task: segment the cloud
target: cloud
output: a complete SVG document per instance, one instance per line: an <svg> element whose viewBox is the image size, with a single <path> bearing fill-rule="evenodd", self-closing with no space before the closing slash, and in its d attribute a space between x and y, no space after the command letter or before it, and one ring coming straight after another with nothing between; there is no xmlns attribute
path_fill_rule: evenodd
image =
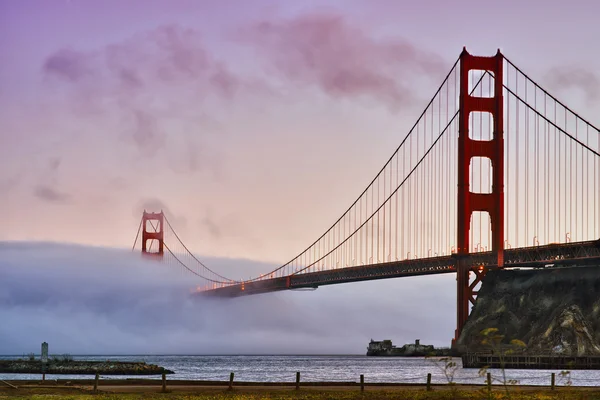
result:
<svg viewBox="0 0 600 400"><path fill-rule="evenodd" d="M68 49L60 49L49 56L45 61L43 65L43 70L47 73L67 81L75 83L92 74L92 70L90 65L88 65L90 58L84 53Z"/></svg>
<svg viewBox="0 0 600 400"><path fill-rule="evenodd" d="M208 215L201 219L201 224L213 239L220 239L222 235L221 229L220 228L211 215Z"/></svg>
<svg viewBox="0 0 600 400"><path fill-rule="evenodd" d="M208 237L213 240L219 240L226 236L234 236L246 240L251 239L248 234L242 227L242 223L239 217L232 214L223 215L215 213L215 211L210 207L206 209L205 214L200 220L200 225L204 232L206 232Z"/></svg>
<svg viewBox="0 0 600 400"><path fill-rule="evenodd" d="M34 196L47 202L54 203L65 203L71 200L71 196L58 190L58 170L62 162L62 157L53 157L48 160L47 167L38 178L38 184L33 189Z"/></svg>
<svg viewBox="0 0 600 400"><path fill-rule="evenodd" d="M214 102L234 100L245 86L245 80L236 74L225 62L217 59L205 47L200 33L196 30L173 25L166 25L134 35L128 38L91 50L59 49L48 56L42 66L42 71L48 83L63 91L80 118L93 120L95 125L106 126L106 131L113 132L115 128L112 123L117 122L116 136L134 146L142 157L153 156L161 150L160 154L168 159L178 159L182 152L220 153L215 147L212 133L215 129L215 118L205 120L198 116L211 115L209 109ZM178 172L194 172L208 164L196 161L192 156L182 166L177 164Z"/></svg>
<svg viewBox="0 0 600 400"><path fill-rule="evenodd" d="M192 83L197 79L206 79L214 71L219 71L222 67L214 61L204 47L200 32L173 25L168 25L140 33L120 42L112 43L104 47L88 51L65 49L59 49L48 56L42 66L42 71L46 74L75 84L90 76L101 81L97 82L99 91L104 84L111 84L110 90L125 91L143 88L157 80L169 83L185 81Z"/></svg>
<svg viewBox="0 0 600 400"><path fill-rule="evenodd" d="M18 175L0 179L0 193L3 194L8 194L13 190L20 184L23 174L24 173L19 173Z"/></svg>
<svg viewBox="0 0 600 400"><path fill-rule="evenodd" d="M187 219L185 216L174 213L164 202L159 199L155 198L148 198L140 200L136 206L133 210L134 216L141 218L142 213L144 210L148 212L153 212L157 213L163 211L167 218L172 224L174 228L178 230L179 232L184 231L187 225Z"/></svg>
<svg viewBox="0 0 600 400"><path fill-rule="evenodd" d="M240 89L241 83L238 77L231 73L231 72L223 63L219 63L215 65L215 70L212 74L210 78L211 83L219 92L223 97L230 99L234 98L235 94Z"/></svg>
<svg viewBox="0 0 600 400"><path fill-rule="evenodd" d="M375 39L340 15L330 14L306 14L295 18L276 21L267 20L258 22L249 28L242 29L240 40L253 46L281 76L301 85L315 85L331 97L340 98L370 97L394 109L399 106L409 104L415 97L411 87L411 81L422 75L428 75L437 80L447 69L440 57L419 50L407 41L400 39Z"/></svg>
<svg viewBox="0 0 600 400"><path fill-rule="evenodd" d="M363 354L370 338L392 338L396 343L412 342L417 336L425 343L447 346L453 331L454 311L439 304L453 304L454 277L408 278L325 287L311 292L285 292L231 299L214 299L194 296L191 291L200 281L171 264L145 260L130 251L59 244L0 242L0 354L24 354L38 349L42 341L49 342L51 354ZM209 267L235 278L267 271L275 266L251 261L200 257ZM420 305L411 308L408 303Z"/></svg>
<svg viewBox="0 0 600 400"><path fill-rule="evenodd" d="M55 157L55 158L50 159L49 163L49 167L51 171L55 171L59 168L62 161L63 160L59 157Z"/></svg>
<svg viewBox="0 0 600 400"><path fill-rule="evenodd" d="M45 201L55 203L65 203L69 201L70 197L68 194L59 191L52 187L45 185L39 185L34 188L34 195L38 198Z"/></svg>
<svg viewBox="0 0 600 400"><path fill-rule="evenodd" d="M572 89L577 89L583 92L587 101L590 102L597 102L600 98L600 77L593 72L579 66L574 66L570 67L557 67L550 70L546 75L546 80L549 86L553 90L562 91Z"/></svg>
<svg viewBox="0 0 600 400"><path fill-rule="evenodd" d="M165 142L165 134L160 129L156 117L142 110L133 110L134 124L132 137L138 148L143 152L149 156L153 156L158 150L164 146Z"/></svg>

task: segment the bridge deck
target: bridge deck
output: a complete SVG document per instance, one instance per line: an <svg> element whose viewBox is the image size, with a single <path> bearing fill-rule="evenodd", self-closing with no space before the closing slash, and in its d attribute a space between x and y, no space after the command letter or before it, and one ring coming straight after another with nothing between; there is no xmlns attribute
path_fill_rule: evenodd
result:
<svg viewBox="0 0 600 400"><path fill-rule="evenodd" d="M286 290L306 288L315 288L326 285L381 279L449 273L455 272L457 260L453 255L418 259L411 259L312 272L294 274L286 276L246 282L204 291L197 293L205 296L234 297ZM582 265L600 263L600 239L595 241L555 244L514 249L506 249L504 257L505 267L526 267L541 268L551 265ZM496 253L488 252L470 254L467 259L468 263L473 266L483 265L489 268L496 268Z"/></svg>

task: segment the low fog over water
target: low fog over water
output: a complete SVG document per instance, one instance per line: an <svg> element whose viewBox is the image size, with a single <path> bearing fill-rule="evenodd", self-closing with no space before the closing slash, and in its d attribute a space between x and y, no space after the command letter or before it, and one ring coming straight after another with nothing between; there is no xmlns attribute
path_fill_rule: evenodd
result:
<svg viewBox="0 0 600 400"><path fill-rule="evenodd" d="M399 345L421 338L421 343L448 346L453 335L455 316L455 279L453 274L436 276L404 278L328 286L312 291L290 291L230 299L210 299L192 295L193 288L199 283L198 278L175 267L142 259L139 252L132 253L126 250L44 243L0 242L0 354L39 353L40 342L50 342L50 354L365 354L368 340L389 338ZM254 276L275 266L246 260L219 259L207 258L204 262L213 269L231 275Z"/></svg>

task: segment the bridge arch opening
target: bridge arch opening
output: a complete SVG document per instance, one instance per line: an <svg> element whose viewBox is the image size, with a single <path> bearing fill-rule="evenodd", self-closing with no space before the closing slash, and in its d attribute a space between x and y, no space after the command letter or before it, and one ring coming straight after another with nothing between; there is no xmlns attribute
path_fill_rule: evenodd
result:
<svg viewBox="0 0 600 400"><path fill-rule="evenodd" d="M149 219L145 221L145 225L144 227L146 232L158 232L162 231L161 221L157 219L155 220L153 220Z"/></svg>
<svg viewBox="0 0 600 400"><path fill-rule="evenodd" d="M146 253L150 255L158 255L160 252L160 247L159 245L160 243L158 239L147 239L146 242Z"/></svg>
<svg viewBox="0 0 600 400"><path fill-rule="evenodd" d="M471 216L470 227L470 246L469 253L486 252L492 250L492 231L490 215L487 211L474 211Z"/></svg>
<svg viewBox="0 0 600 400"><path fill-rule="evenodd" d="M490 141L493 139L494 125L494 118L492 113L484 111L473 111L469 113L469 125L468 129L469 133L469 138L475 141Z"/></svg>
<svg viewBox="0 0 600 400"><path fill-rule="evenodd" d="M474 68L469 70L468 83L468 87L469 93L473 92L473 95L478 97L485 98L491 98L495 97L494 78L494 72L490 70L483 70Z"/></svg>
<svg viewBox="0 0 600 400"><path fill-rule="evenodd" d="M492 192L493 166L490 158L486 157L472 157L470 163L469 171L470 175L470 190L472 193L483 194L491 194Z"/></svg>

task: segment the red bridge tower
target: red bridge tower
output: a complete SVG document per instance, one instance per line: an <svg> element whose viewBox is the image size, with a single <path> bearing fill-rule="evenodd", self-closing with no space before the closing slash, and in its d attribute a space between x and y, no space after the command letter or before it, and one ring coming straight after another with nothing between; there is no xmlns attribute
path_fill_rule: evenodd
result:
<svg viewBox="0 0 600 400"><path fill-rule="evenodd" d="M162 258L164 255L164 229L163 231L164 216L163 212L157 213L149 213L144 210L142 220L142 255ZM158 244L158 248L156 252L150 252L147 244L149 240L157 240Z"/></svg>
<svg viewBox="0 0 600 400"><path fill-rule="evenodd" d="M471 56L464 47L460 57L460 99L458 149L458 186L457 257L457 327L454 340L458 339L469 314L469 302L474 303L476 292L474 288L483 278L486 270L468 266L467 260L470 249L469 237L472 213L479 211L488 212L491 221L492 251L497 253L497 265L503 267L504 235L504 170L503 89L503 56L499 50L494 57ZM490 159L492 170L492 186L491 193L475 193L470 191L470 165L472 157L486 157ZM491 114L493 119L493 134L491 140L474 140L469 137L469 123L472 112L486 112ZM494 94L490 97L474 97L469 94L469 74L471 70L487 71L494 76ZM471 271L477 275L473 283L469 282Z"/></svg>

